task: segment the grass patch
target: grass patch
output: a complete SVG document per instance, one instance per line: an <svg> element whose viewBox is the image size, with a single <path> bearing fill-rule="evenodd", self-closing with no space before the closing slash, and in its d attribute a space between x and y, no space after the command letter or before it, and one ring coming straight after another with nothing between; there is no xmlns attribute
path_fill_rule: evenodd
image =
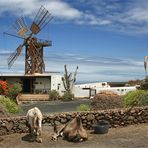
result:
<svg viewBox="0 0 148 148"><path fill-rule="evenodd" d="M75 109L78 111L90 111L90 106L85 104L82 104Z"/></svg>
<svg viewBox="0 0 148 148"><path fill-rule="evenodd" d="M0 96L0 104L6 109L7 113L12 114L16 114L20 112L21 110L19 106L12 100L3 96Z"/></svg>

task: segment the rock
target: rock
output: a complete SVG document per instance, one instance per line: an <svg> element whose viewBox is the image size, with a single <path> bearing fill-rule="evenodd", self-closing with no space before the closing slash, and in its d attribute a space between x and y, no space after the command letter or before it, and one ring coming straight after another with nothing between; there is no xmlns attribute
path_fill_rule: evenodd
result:
<svg viewBox="0 0 148 148"><path fill-rule="evenodd" d="M7 126L6 125L4 122L0 125L3 127Z"/></svg>
<svg viewBox="0 0 148 148"><path fill-rule="evenodd" d="M63 118L59 121L62 123L66 123L67 121L67 119L65 118Z"/></svg>
<svg viewBox="0 0 148 148"><path fill-rule="evenodd" d="M133 121L135 118L136 117L130 116L127 118L129 121Z"/></svg>
<svg viewBox="0 0 148 148"><path fill-rule="evenodd" d="M87 117L83 116L81 118L82 120L86 118Z"/></svg>
<svg viewBox="0 0 148 148"><path fill-rule="evenodd" d="M58 121L53 122L56 124L54 125L58 125L62 124Z"/></svg>
<svg viewBox="0 0 148 148"><path fill-rule="evenodd" d="M87 119L88 121L96 119L95 118L95 116L93 114L89 114L87 117Z"/></svg>
<svg viewBox="0 0 148 148"><path fill-rule="evenodd" d="M133 114L137 111L134 110L129 111Z"/></svg>
<svg viewBox="0 0 148 148"><path fill-rule="evenodd" d="M71 116L69 114L67 117L67 120L71 120Z"/></svg>
<svg viewBox="0 0 148 148"><path fill-rule="evenodd" d="M13 122L8 122L6 125L7 130L10 131L11 131L11 130L13 127Z"/></svg>
<svg viewBox="0 0 148 148"><path fill-rule="evenodd" d="M83 123L87 123L87 120L82 120Z"/></svg>
<svg viewBox="0 0 148 148"><path fill-rule="evenodd" d="M46 123L46 119L43 119L42 122L42 124L45 124Z"/></svg>

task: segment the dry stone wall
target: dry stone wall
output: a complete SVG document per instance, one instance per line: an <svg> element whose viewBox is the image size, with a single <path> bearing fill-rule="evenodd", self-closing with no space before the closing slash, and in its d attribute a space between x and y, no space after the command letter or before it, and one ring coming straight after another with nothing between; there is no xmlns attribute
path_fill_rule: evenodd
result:
<svg viewBox="0 0 148 148"><path fill-rule="evenodd" d="M121 109L107 110L88 112L69 112L50 114L44 115L43 121L43 125L47 123L50 127L51 126L55 124L61 124L66 123L78 115L81 117L83 125L86 129L92 129L92 125L96 123L101 120L106 120L110 122L111 126L111 127L124 126L130 125L133 124L148 123L148 105L147 107L143 107L133 108L132 110L126 109ZM20 117L4 118L0 118L0 135L15 133L20 133L29 132L29 129L27 125L26 119L25 115Z"/></svg>

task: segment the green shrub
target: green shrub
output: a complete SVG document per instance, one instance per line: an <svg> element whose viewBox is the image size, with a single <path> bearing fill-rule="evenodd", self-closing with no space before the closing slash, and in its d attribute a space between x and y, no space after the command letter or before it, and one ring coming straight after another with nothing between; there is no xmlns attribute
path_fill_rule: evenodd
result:
<svg viewBox="0 0 148 148"><path fill-rule="evenodd" d="M55 90L51 90L49 93L49 100L58 100L60 97L59 92Z"/></svg>
<svg viewBox="0 0 148 148"><path fill-rule="evenodd" d="M144 90L134 90L136 91L131 91L126 94L123 98L123 100L124 106L128 107L137 106L147 106L148 104L148 91Z"/></svg>
<svg viewBox="0 0 148 148"><path fill-rule="evenodd" d="M78 111L90 111L90 106L86 104L82 104L75 109Z"/></svg>
<svg viewBox="0 0 148 148"><path fill-rule="evenodd" d="M8 98L1 96L0 97L0 104L5 107L3 108L6 108L6 111L11 114L15 114L20 112L20 107L12 100Z"/></svg>
<svg viewBox="0 0 148 148"><path fill-rule="evenodd" d="M20 84L18 83L16 83L12 85L10 83L8 86L8 90L7 97L11 99L15 100L17 95L22 91L22 88Z"/></svg>
<svg viewBox="0 0 148 148"><path fill-rule="evenodd" d="M74 96L75 95L70 92L68 92L66 91L62 97L62 100L65 101L69 101L73 100Z"/></svg>
<svg viewBox="0 0 148 148"><path fill-rule="evenodd" d="M140 88L143 90L148 90L148 77L147 75L140 85Z"/></svg>

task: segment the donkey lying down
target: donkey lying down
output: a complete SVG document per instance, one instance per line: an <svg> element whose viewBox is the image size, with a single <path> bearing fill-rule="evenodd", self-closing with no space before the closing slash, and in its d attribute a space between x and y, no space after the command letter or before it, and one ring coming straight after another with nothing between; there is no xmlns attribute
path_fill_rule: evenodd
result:
<svg viewBox="0 0 148 148"><path fill-rule="evenodd" d="M29 140L33 141L42 142L42 138L40 137L41 135L42 129L41 125L42 123L42 119L43 117L41 111L36 107L33 108L29 110L28 111L26 117L27 115L27 120L29 124L30 130L30 131L32 138Z"/></svg>
<svg viewBox="0 0 148 148"><path fill-rule="evenodd" d="M83 141L88 139L88 136L86 131L83 127L81 119L78 115L76 118L75 118L71 121L66 124L61 125L57 126L55 124L54 128L54 132L52 138L52 140L56 141L59 136L61 136L65 139L69 141L76 142L78 142Z"/></svg>

